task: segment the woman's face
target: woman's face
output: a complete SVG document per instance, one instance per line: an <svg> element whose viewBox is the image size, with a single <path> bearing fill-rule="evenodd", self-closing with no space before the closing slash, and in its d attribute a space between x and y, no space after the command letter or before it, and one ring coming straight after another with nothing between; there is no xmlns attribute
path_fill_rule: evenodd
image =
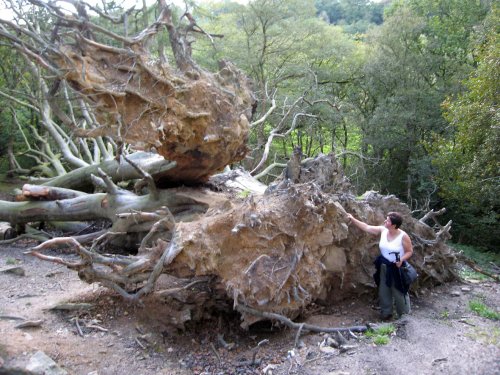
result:
<svg viewBox="0 0 500 375"><path fill-rule="evenodd" d="M384 222L384 226L388 229L391 228L393 224L392 223L390 218L388 216Z"/></svg>

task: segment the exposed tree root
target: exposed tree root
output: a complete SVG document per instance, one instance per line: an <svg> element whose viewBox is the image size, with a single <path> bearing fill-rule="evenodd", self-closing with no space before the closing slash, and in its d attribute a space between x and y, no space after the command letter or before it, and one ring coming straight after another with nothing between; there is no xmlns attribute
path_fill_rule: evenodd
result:
<svg viewBox="0 0 500 375"><path fill-rule="evenodd" d="M272 313L264 311L257 310L243 305L238 304L235 308L239 312L253 315L261 317L266 319L279 321L280 322L291 328L300 330L300 331L304 330L317 333L320 332L326 333L343 332L365 332L369 328L366 326L362 326L340 327L335 328L331 327L322 327L305 323L296 323L284 316L280 314Z"/></svg>

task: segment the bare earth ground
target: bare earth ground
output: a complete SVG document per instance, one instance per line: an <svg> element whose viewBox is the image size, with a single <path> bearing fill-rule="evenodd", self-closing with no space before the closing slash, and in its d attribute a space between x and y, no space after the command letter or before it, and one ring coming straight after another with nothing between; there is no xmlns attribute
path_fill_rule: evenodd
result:
<svg viewBox="0 0 500 375"><path fill-rule="evenodd" d="M96 375L129 374L263 374L266 367L270 374L500 374L500 323L473 314L468 307L469 300L480 299L496 311L500 310L500 285L488 281L455 283L442 286L412 298L413 313L396 324L398 328L387 345L377 346L368 338L358 334L358 338L348 336L348 345L345 349L319 348L325 334L302 333L298 341L295 330L262 324L247 332L239 328L238 316L222 315L213 317L182 331L172 327L166 323L169 317L162 313L162 303L152 299L146 300L143 306L132 305L102 287L86 284L79 280L76 273L53 263L44 262L24 254L26 248L19 245L0 248L0 374L32 373L22 371L36 352L41 351L54 360L68 374ZM377 321L378 313L373 307L374 300L346 301L342 306L330 307L313 306L301 319L309 323L333 327L358 325ZM87 311L51 311L50 307L67 301L92 304ZM43 320L39 327L15 328L26 320L32 321ZM24 276L1 271L17 265L24 270ZM225 341L235 345L231 350L224 348L217 337L222 333ZM266 339L270 341L261 343L257 353L257 344ZM248 365L254 359L260 365ZM58 256L71 257L57 252ZM294 349L296 340L300 345Z"/></svg>

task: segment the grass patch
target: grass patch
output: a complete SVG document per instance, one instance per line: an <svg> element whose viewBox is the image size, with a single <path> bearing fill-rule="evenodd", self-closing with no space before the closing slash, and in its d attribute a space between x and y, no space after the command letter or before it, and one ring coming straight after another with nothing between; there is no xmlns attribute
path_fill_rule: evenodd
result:
<svg viewBox="0 0 500 375"><path fill-rule="evenodd" d="M390 341L390 337L395 331L395 327L391 324L387 324L389 325L384 325L380 327L375 330L369 329L365 334L365 336L371 339L372 339L373 343L377 345L387 345Z"/></svg>
<svg viewBox="0 0 500 375"><path fill-rule="evenodd" d="M481 281L485 281L490 279L489 277L483 274L470 269L466 266L464 268L459 271L460 276L462 279L472 281L472 280Z"/></svg>
<svg viewBox="0 0 500 375"><path fill-rule="evenodd" d="M19 188L21 185L20 181L15 180L11 180L7 179L4 175L0 173L0 192L7 193L12 193L12 192L15 188Z"/></svg>
<svg viewBox="0 0 500 375"><path fill-rule="evenodd" d="M496 253L485 249L461 244L449 243L450 247L452 247L455 251L460 252L466 257L474 261L479 267L488 272L494 274L495 272L492 268L492 264L500 265L500 253ZM472 279L481 281L490 279L489 277L483 274L477 272L471 269L466 265L460 272L461 277L468 280Z"/></svg>
<svg viewBox="0 0 500 375"><path fill-rule="evenodd" d="M491 345L500 346L500 328L494 327L491 329L486 330L476 327L475 326L473 332L466 334L466 336L476 341L482 342L487 345Z"/></svg>
<svg viewBox="0 0 500 375"><path fill-rule="evenodd" d="M500 265L500 253L496 253L485 249L461 244L450 243L449 245L457 251L461 252L467 257L471 259L475 262L480 266L484 268L490 267L492 263Z"/></svg>
<svg viewBox="0 0 500 375"><path fill-rule="evenodd" d="M246 197L250 196L251 192L248 190L244 190L238 193L238 195L239 198L248 198Z"/></svg>
<svg viewBox="0 0 500 375"><path fill-rule="evenodd" d="M373 343L376 345L387 345L390 341L389 337L388 336L384 336L378 335L380 336L375 336L373 339Z"/></svg>
<svg viewBox="0 0 500 375"><path fill-rule="evenodd" d="M15 265L17 264L17 260L13 258L10 257L6 259L6 264L9 265Z"/></svg>
<svg viewBox="0 0 500 375"><path fill-rule="evenodd" d="M441 312L440 317L441 315L441 318L446 320L450 318L450 314L448 310L443 310L445 311Z"/></svg>
<svg viewBox="0 0 500 375"><path fill-rule="evenodd" d="M474 300L469 301L469 307L471 311L482 317L493 320L500 320L500 313L495 311L487 306L484 302L478 299L474 299Z"/></svg>

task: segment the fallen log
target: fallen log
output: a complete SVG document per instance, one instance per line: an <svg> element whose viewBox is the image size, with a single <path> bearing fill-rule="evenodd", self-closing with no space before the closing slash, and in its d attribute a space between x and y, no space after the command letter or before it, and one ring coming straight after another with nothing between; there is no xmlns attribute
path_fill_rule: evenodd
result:
<svg viewBox="0 0 500 375"><path fill-rule="evenodd" d="M9 240L15 238L17 235L16 231L9 222L0 222L0 239L5 240Z"/></svg>

